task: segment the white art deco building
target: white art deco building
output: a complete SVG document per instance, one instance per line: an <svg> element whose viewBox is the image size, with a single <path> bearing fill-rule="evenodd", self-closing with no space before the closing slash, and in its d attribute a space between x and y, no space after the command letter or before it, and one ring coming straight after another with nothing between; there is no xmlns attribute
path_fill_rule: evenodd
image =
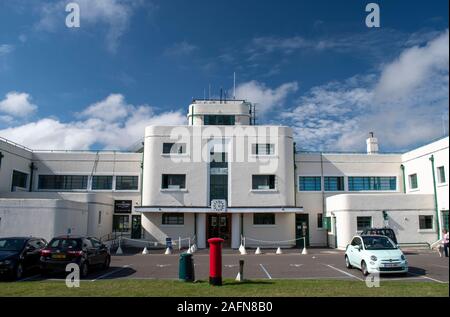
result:
<svg viewBox="0 0 450 317"><path fill-rule="evenodd" d="M448 228L448 141L446 137L406 153L392 154L379 152L377 140L373 134L368 136L366 153L305 153L296 151L292 129L288 127L255 125L255 110L251 103L239 100L194 100L189 107L187 126L150 126L145 129L143 148L135 152L88 152L31 150L6 140L0 140L0 236L15 235L37 235L49 239L54 235L66 233L87 234L106 239L114 232L128 234L133 238L156 242L191 237L201 249L207 247L207 239L216 235L224 238L227 247L238 248L244 236L247 246L276 247L326 246L344 248L354 234L366 228L390 226L396 232L400 244L430 244L438 240L442 228Z"/></svg>

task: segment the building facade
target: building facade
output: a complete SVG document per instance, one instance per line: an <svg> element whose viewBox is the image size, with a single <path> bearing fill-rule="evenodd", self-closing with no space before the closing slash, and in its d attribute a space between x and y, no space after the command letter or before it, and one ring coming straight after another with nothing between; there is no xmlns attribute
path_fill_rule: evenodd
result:
<svg viewBox="0 0 450 317"><path fill-rule="evenodd" d="M89 234L101 238L118 231L134 238L163 243L168 238L175 240L186 238L195 239L199 248L205 248L209 237L221 236L228 247L238 248L243 241L250 247L301 247L305 246L345 248L354 234L370 227L392 227L396 233L400 244L430 244L439 239L440 231L448 226L448 136L408 152L392 154L378 152L378 141L373 134L367 138L367 153L296 152L292 129L288 127L256 125L255 110L252 104L242 100L194 100L189 107L186 126L150 126L145 129L143 147L137 152L41 151L32 150L5 140L0 140L0 235L38 235L46 238L63 233Z"/></svg>

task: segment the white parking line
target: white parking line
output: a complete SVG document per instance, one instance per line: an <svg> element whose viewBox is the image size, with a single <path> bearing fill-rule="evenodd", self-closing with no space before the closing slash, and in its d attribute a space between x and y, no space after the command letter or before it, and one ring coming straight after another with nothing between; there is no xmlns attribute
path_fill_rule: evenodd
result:
<svg viewBox="0 0 450 317"><path fill-rule="evenodd" d="M100 276L96 278L91 280L91 282L94 282L100 279L102 279L116 273L121 271L125 269L130 267L132 265L126 265L122 266L122 267L107 273Z"/></svg>
<svg viewBox="0 0 450 317"><path fill-rule="evenodd" d="M408 273L411 274L415 276L418 276L424 279L426 279L439 283L444 284L448 284L448 282L443 281L432 278L427 276L423 276L419 274L410 272Z"/></svg>
<svg viewBox="0 0 450 317"><path fill-rule="evenodd" d="M22 282L31 280L36 278L40 276L40 274L39 274L26 278L24 278L18 281L18 282Z"/></svg>
<svg viewBox="0 0 450 317"><path fill-rule="evenodd" d="M302 264L290 264L291 267L295 267L298 268L304 265Z"/></svg>
<svg viewBox="0 0 450 317"><path fill-rule="evenodd" d="M326 265L329 267L339 272L348 276L359 280L360 281L364 281L363 279L355 276L349 273L339 269L330 265Z"/></svg>
<svg viewBox="0 0 450 317"><path fill-rule="evenodd" d="M259 264L261 268L265 273L270 280L272 279L271 275L269 273L266 269L262 264Z"/></svg>

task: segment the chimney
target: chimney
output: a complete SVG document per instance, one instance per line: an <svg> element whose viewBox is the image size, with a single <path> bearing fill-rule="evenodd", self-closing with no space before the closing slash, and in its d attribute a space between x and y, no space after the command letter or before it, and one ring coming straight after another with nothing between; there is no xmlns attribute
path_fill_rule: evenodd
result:
<svg viewBox="0 0 450 317"><path fill-rule="evenodd" d="M371 155L372 154L378 154L379 151L378 140L375 136L374 138L374 133L372 132L369 133L369 137L366 141L367 145L367 154Z"/></svg>

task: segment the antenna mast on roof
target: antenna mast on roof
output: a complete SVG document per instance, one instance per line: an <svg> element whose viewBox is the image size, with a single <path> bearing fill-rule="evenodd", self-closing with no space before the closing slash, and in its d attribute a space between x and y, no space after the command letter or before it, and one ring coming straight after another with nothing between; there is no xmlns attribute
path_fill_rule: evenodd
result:
<svg viewBox="0 0 450 317"><path fill-rule="evenodd" d="M235 101L236 97L236 72L234 72L233 75L233 98Z"/></svg>

